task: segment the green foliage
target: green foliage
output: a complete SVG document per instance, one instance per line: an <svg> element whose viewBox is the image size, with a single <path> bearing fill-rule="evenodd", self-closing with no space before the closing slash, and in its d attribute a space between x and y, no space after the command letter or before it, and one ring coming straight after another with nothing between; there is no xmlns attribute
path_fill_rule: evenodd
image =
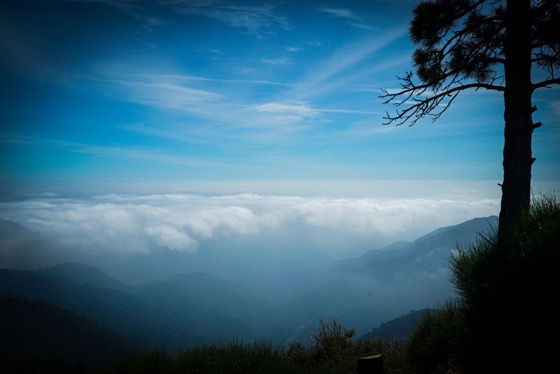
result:
<svg viewBox="0 0 560 374"><path fill-rule="evenodd" d="M425 314L420 320L405 348L406 363L410 369L409 372L419 374L444 373L456 372L459 359L462 354L462 346L465 332L463 312L461 307L456 302L447 302L441 308L434 312Z"/></svg>
<svg viewBox="0 0 560 374"><path fill-rule="evenodd" d="M160 373L210 373L284 373L295 372L289 359L280 348L276 348L267 343L257 344L246 344L242 342L233 342L224 346L215 345L201 346L182 350L174 357L163 351L156 351L140 355L131 355L124 357L112 366L104 370L104 374L131 373L143 374Z"/></svg>
<svg viewBox="0 0 560 374"><path fill-rule="evenodd" d="M492 362L497 366L501 365L498 361L509 361L508 357L525 357L542 354L542 348L537 348L542 337L542 331L549 330L556 319L552 313L555 308L554 296L560 292L560 285L556 274L560 260L558 245L560 241L560 204L554 196L544 196L534 199L531 209L514 227L510 236L500 245L495 232L481 238L471 247L463 250L450 262L453 273L453 282L461 297L465 306L465 314L471 336L470 352L479 359L471 361L471 365L475 369ZM517 361L515 366L532 364Z"/></svg>
<svg viewBox="0 0 560 374"><path fill-rule="evenodd" d="M496 229L481 235L475 243L459 250L457 255L451 258L452 282L459 297L456 302L446 304L437 314L426 317L418 326L407 347L407 360L416 373L427 373L446 368L460 367L462 372L468 373L489 372L541 372L541 368L552 367L555 354L552 350L553 346L546 342L547 333L552 337L560 328L556 314L557 296L560 292L560 284L557 273L560 263L560 203L555 196L547 195L534 198L530 210L514 227L509 237L502 243L498 242Z"/></svg>
<svg viewBox="0 0 560 374"><path fill-rule="evenodd" d="M382 354L386 372L391 373L403 373L403 359L401 345L397 342L379 339L375 340L362 340L356 341L352 339L355 333L354 329L348 330L336 318L327 322L321 321L316 333L311 336L312 344L308 349L300 343L293 343L286 353L297 367L307 373L351 373L356 371L356 359L375 354Z"/></svg>
<svg viewBox="0 0 560 374"><path fill-rule="evenodd" d="M355 333L354 329L350 330L346 329L338 320L333 319L328 322L321 321L316 333L311 336L312 344L309 349L305 348L301 343L295 343L288 349L288 354L293 361L302 367L312 368L323 369L330 368L335 372L343 372L352 369L353 362L351 362L354 348L352 338Z"/></svg>
<svg viewBox="0 0 560 374"><path fill-rule="evenodd" d="M335 364L342 360L352 348L352 338L355 334L355 329L347 330L337 319L333 319L329 322L320 321L320 325L317 332L311 336L313 343L312 349L317 357L318 361Z"/></svg>

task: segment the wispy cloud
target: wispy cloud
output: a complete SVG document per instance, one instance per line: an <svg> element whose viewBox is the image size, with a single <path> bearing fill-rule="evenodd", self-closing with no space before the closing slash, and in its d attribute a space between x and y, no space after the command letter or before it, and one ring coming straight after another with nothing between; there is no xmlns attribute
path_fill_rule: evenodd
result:
<svg viewBox="0 0 560 374"><path fill-rule="evenodd" d="M318 110L322 113L341 113L356 114L377 115L382 114L385 112L375 111L360 110L344 109L320 109Z"/></svg>
<svg viewBox="0 0 560 374"><path fill-rule="evenodd" d="M168 114L172 111L176 114L186 116L193 115L211 120L223 120L232 119L231 115L239 103L239 97L232 101L229 92L240 84L276 86L284 86L280 83L271 81L251 81L221 79L161 72L156 69L145 69L135 71L121 66L106 66L91 77L82 77L97 86L102 93L117 100L125 101L143 105ZM227 113L216 108L223 108L226 106L230 107Z"/></svg>
<svg viewBox="0 0 560 374"><path fill-rule="evenodd" d="M298 100L302 100L309 96L325 92L325 87L327 82L339 75L346 72L351 68L369 58L378 51L407 34L407 29L403 26L391 30L381 35L368 35L365 39L345 45L331 54L331 56L318 66L301 81L294 91L288 94ZM338 88L338 85L332 86L331 84L330 89Z"/></svg>
<svg viewBox="0 0 560 374"><path fill-rule="evenodd" d="M287 51L291 53L293 53L298 52L302 50L302 48L290 46L291 47L287 47L286 50Z"/></svg>
<svg viewBox="0 0 560 374"><path fill-rule="evenodd" d="M272 32L275 28L288 29L291 27L285 17L276 15L274 7L266 4L253 6L249 5L233 4L230 2L215 0L204 0L200 1L186 0L159 0L160 3L169 6L178 13L186 15L193 15L215 19L222 23L231 27L240 29L249 34L257 36Z"/></svg>
<svg viewBox="0 0 560 374"><path fill-rule="evenodd" d="M281 66L284 65L288 65L292 64L292 60L287 57L282 57L278 58L264 58L260 60L261 63L273 65L277 65Z"/></svg>
<svg viewBox="0 0 560 374"><path fill-rule="evenodd" d="M123 91L126 100L150 106L178 110L195 113L206 113L207 109L206 105L217 102L223 99L222 95L210 91L192 88L187 86L172 82L127 81L117 81L112 82L124 89Z"/></svg>
<svg viewBox="0 0 560 374"><path fill-rule="evenodd" d="M359 18L358 17L354 15L354 13L348 9L338 8L322 8L321 11L336 17L355 20Z"/></svg>
<svg viewBox="0 0 560 374"><path fill-rule="evenodd" d="M219 0L155 0L151 3L135 0L69 0L77 2L89 2L102 3L119 9L133 17L143 21L147 31L163 26L164 22L160 19L151 15L147 6L157 4L173 11L178 14L193 16L197 16L214 19L228 26L242 30L246 33L259 37L272 32L277 28L286 30L292 28L286 18L276 14L274 6L265 4L253 5L233 4L229 1Z"/></svg>
<svg viewBox="0 0 560 374"><path fill-rule="evenodd" d="M253 86L257 85L269 86L277 92L284 87L291 89L297 85L273 81L211 78L170 73L151 72L123 73L118 69L111 69L108 73L100 72L100 82L113 85L113 90L106 90L110 96L117 94L118 99L132 102L163 110L171 109L180 114L195 115L206 122L204 129L216 129L215 133L205 135L213 140L239 136L231 133L236 129L244 129L243 135L248 141L251 137L247 130L256 131L254 139L273 139L272 134L281 137L294 132L293 124L316 117L319 113L306 103L290 101L274 102L269 101L259 102L261 97L256 98L250 97L253 91L249 88L245 91L247 96L239 95L239 84ZM160 121L154 134L167 134L169 125ZM184 117L183 121L191 123L185 127L196 127L190 118ZM268 132L270 136L263 137L262 131ZM141 126L142 132L147 129ZM176 118L173 123L177 124Z"/></svg>
<svg viewBox="0 0 560 374"><path fill-rule="evenodd" d="M154 81L171 81L180 82L193 81L210 82L228 84L236 84L259 85L286 86L294 86L294 83L287 83L278 81L266 80L244 79L215 78L202 76L197 76L182 74L159 73L155 74L151 73L141 73L135 74L137 78L150 79Z"/></svg>
<svg viewBox="0 0 560 374"><path fill-rule="evenodd" d="M372 29L372 26L370 25L364 20L360 17L354 14L351 10L343 8L321 8L320 11L329 15L333 17L340 18L346 21L350 26L361 29L368 30Z"/></svg>
<svg viewBox="0 0 560 374"><path fill-rule="evenodd" d="M296 104L286 103L270 102L263 104L255 105L253 108L258 112L270 113L277 114L292 114L297 115L303 117L315 117L319 112L308 105L304 103L300 103Z"/></svg>

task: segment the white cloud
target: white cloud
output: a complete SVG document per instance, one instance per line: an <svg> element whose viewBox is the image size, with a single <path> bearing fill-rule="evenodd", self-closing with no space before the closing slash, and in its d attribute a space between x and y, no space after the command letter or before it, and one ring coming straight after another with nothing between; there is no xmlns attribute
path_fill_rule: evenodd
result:
<svg viewBox="0 0 560 374"><path fill-rule="evenodd" d="M55 247L70 248L75 251L88 251L125 253L147 253L157 248L188 253L202 250L210 243L226 243L249 239L246 250L255 251L255 255L269 247L284 248L284 255L289 256L292 250L289 245L284 246L277 240L284 240L288 243L298 242L300 247L306 248L309 254L318 253L326 257L342 258L360 254L369 249L403 239L411 240L441 226L453 225L472 218L497 214L499 207L498 199L452 199L416 198L412 199L386 198L312 197L247 194L212 196L181 194L156 194L152 195L110 195L80 200L56 199L42 199L1 203L0 219L18 223L35 232ZM277 238L275 243L270 241L270 237Z"/></svg>
<svg viewBox="0 0 560 374"><path fill-rule="evenodd" d="M276 15L273 6L265 4L252 6L239 4L234 4L230 1L210 0L155 0L154 2L171 10L179 14L197 16L214 19L228 26L244 30L244 32L260 37L263 33L267 32L274 27L279 27L283 29L290 29L290 26L285 17ZM148 9L144 1L132 0L70 0L77 2L92 2L103 3L109 6L113 6L134 17L142 20L146 22L148 30L152 27L159 27L161 21L152 17L147 17L146 14Z"/></svg>
<svg viewBox="0 0 560 374"><path fill-rule="evenodd" d="M124 125L127 129L157 136L182 140L186 139L190 142L202 140L207 143L219 142L225 138L239 137L239 133L234 133L235 129L243 129L242 134L249 140L259 143L267 139L277 141L295 130L290 125L312 117L320 113L305 103L299 102L247 104L247 99L239 94L239 85L293 86L283 83L264 80L238 80L218 79L170 73L125 72L123 67L110 67L99 72L100 81L112 84L112 95L118 95L118 99L145 105L165 112L170 109L186 116L196 115L202 121L200 126L194 126L190 117L184 118L179 125L165 121L158 121L156 126L142 125ZM220 86L220 93L214 92L216 85ZM253 88L246 88L243 92L253 92ZM232 88L236 92L229 92ZM209 83L213 88L209 89Z"/></svg>
<svg viewBox="0 0 560 374"><path fill-rule="evenodd" d="M321 12L329 14L330 16L340 18L346 20L349 25L356 28L367 30L372 29L372 26L368 24L365 20L363 20L351 11L351 10L343 8L322 8Z"/></svg>
<svg viewBox="0 0 560 374"><path fill-rule="evenodd" d="M282 66L286 65L290 65L292 62L289 58L285 57L281 57L279 58L264 58L259 61L262 63L272 65Z"/></svg>
<svg viewBox="0 0 560 374"><path fill-rule="evenodd" d="M319 112L308 105L303 103L297 104L285 103L271 102L268 103L260 104L253 107L256 111L260 112L276 114L291 114L303 117L315 117Z"/></svg>
<svg viewBox="0 0 560 374"><path fill-rule="evenodd" d="M327 83L340 74L348 72L350 68L369 58L376 52L408 33L406 27L398 27L383 34L369 35L364 39L346 45L333 52L330 57L318 66L314 66L313 70L293 91L288 93L287 96L293 99L300 100L318 94L326 93ZM331 90L341 86L341 84L332 84L327 87Z"/></svg>
<svg viewBox="0 0 560 374"><path fill-rule="evenodd" d="M185 233L174 226L169 224L163 224L145 228L148 236L153 238L156 244L167 249L189 252L195 251L198 247L198 243Z"/></svg>
<svg viewBox="0 0 560 374"><path fill-rule="evenodd" d="M348 9L338 8L322 8L321 11L336 17L351 19L358 19L357 15L352 14L354 13Z"/></svg>
<svg viewBox="0 0 560 374"><path fill-rule="evenodd" d="M159 82L125 81L119 83L126 91L127 99L130 101L150 106L196 113L206 113L209 105L219 101L223 98L220 94L204 90L196 89L172 82Z"/></svg>
<svg viewBox="0 0 560 374"><path fill-rule="evenodd" d="M273 140L278 141L284 137L302 129L299 125L308 123L319 116L320 111L314 108L307 103L299 102L294 103L290 102L268 102L250 106L251 112L251 122L261 128L276 129Z"/></svg>
<svg viewBox="0 0 560 374"><path fill-rule="evenodd" d="M290 26L285 18L275 14L274 7L265 4L253 6L237 4L232 4L231 2L214 0L159 0L160 3L169 6L178 13L186 15L193 15L215 19L224 24L231 27L241 29L250 34L260 37L263 33L270 32L271 28L278 27L289 30Z"/></svg>

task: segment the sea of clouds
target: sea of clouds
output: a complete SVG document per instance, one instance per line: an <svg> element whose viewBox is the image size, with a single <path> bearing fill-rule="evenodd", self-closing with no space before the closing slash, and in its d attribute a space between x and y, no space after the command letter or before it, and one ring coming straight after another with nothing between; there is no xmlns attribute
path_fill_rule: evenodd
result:
<svg viewBox="0 0 560 374"><path fill-rule="evenodd" d="M11 263L25 264L25 257L15 262L10 259L33 255L23 249L33 244L67 255L71 261L79 260L81 255L118 256L173 252L181 254L184 259L204 251L218 255L223 251L239 251L239 256L259 257L272 254L283 259L313 257L317 260L334 260L357 256L373 248L378 248L399 240L412 240L437 228L457 224L475 217L484 217L498 214L500 202L496 199L407 198L338 197L250 194L212 195L168 193L164 194L111 194L82 198L45 197L0 203L0 219L4 225L15 224L22 230L4 230L0 248L0 266L9 267Z"/></svg>

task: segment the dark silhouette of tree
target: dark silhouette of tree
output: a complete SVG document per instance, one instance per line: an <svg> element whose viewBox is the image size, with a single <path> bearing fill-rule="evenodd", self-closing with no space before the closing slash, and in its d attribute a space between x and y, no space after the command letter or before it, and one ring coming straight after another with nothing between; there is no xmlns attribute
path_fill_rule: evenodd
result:
<svg viewBox="0 0 560 374"><path fill-rule="evenodd" d="M504 133L503 168L502 196L498 232L498 238L505 238L514 223L529 209L531 193L531 170L534 160L531 147L533 130L543 125L539 122L533 124L532 115L537 109L532 103L532 94L536 90L560 83L558 72L560 68L560 2L556 0L426 0L416 5L410 27L411 40L418 46L412 57L418 81L412 71L399 78L402 87L396 92L384 90L381 96L385 103L393 103L397 108L395 115L387 114L385 124L405 124L414 125L419 119L429 116L436 120L445 112L462 91L483 89L504 92ZM533 81L537 71L539 81Z"/></svg>

